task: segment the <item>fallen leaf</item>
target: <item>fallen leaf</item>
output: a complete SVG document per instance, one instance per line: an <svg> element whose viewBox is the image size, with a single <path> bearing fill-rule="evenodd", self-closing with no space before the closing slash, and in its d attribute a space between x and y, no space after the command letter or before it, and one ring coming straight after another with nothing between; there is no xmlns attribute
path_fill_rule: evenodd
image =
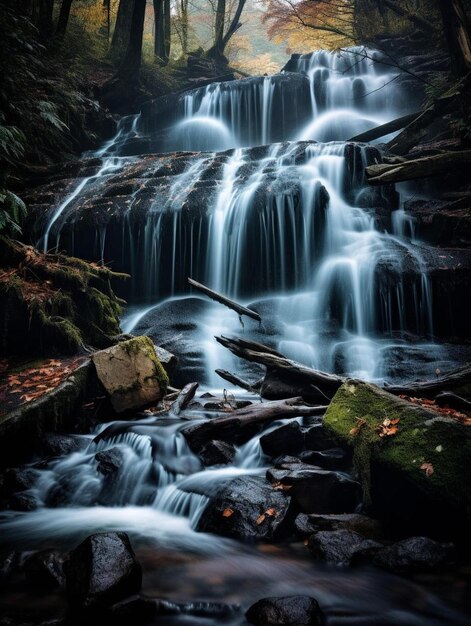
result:
<svg viewBox="0 0 471 626"><path fill-rule="evenodd" d="M276 516L276 509L272 507L273 508L266 509L268 510L264 513L268 516Z"/></svg>
<svg viewBox="0 0 471 626"><path fill-rule="evenodd" d="M222 516L227 518L233 515L234 513L234 512L231 508L227 508L223 511Z"/></svg>
<svg viewBox="0 0 471 626"><path fill-rule="evenodd" d="M266 515L264 514L262 514L257 518L256 523L258 525L262 524L265 520L266 519Z"/></svg>
<svg viewBox="0 0 471 626"><path fill-rule="evenodd" d="M426 476L429 477L433 475L434 473L434 469L432 464L427 462L421 465L420 469L424 471Z"/></svg>
<svg viewBox="0 0 471 626"><path fill-rule="evenodd" d="M357 420L357 426L356 426L349 431L349 435L352 436L356 436L360 431L362 427L366 424L366 420L362 418L356 418Z"/></svg>

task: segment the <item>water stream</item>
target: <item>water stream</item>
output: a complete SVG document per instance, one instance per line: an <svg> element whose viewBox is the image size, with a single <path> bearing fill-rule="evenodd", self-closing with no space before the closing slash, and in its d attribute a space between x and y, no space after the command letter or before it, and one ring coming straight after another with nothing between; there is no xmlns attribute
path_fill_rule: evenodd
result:
<svg viewBox="0 0 471 626"><path fill-rule="evenodd" d="M294 72L208 86L181 97L173 124L164 133L164 149L203 151L186 157L185 166L161 187L146 188L154 162L132 190L126 209L96 228L96 260L114 259L132 273L131 303L122 323L124 332L149 332L163 346L180 350L186 375L213 388L222 387L213 371L217 367L236 371L242 366L214 343L214 334L240 334L239 319L230 311L189 294L185 279L190 276L261 311L263 326L246 321L246 335L275 344L285 355L321 369L352 374L374 380L397 379L438 366L450 358L433 339L433 293L423 257L428 248L414 239L413 224L406 218L394 188L368 189L363 176L364 166L382 159L377 147L348 143L352 136L406 112L394 72L366 57L377 54L357 48L340 55L324 52L299 57ZM261 452L258 435L239 449L234 464L228 467L204 469L179 432L189 422L150 416L137 421L103 424L90 436L80 436L81 450L34 468L38 476L31 491L39 508L29 513L2 513L1 540L27 550L50 544L69 547L95 530L116 529L129 532L146 567L145 589L178 600L214 599L247 604L261 596L305 592L318 598L332 626L386 625L425 626L466 623L463 618L423 588L384 573L327 569L306 559L302 546L259 549L194 531L200 513L220 483L241 474L263 474L268 462ZM93 240L88 229L83 237L79 228L88 200L99 197L140 162L128 147L147 133L150 112L122 120L116 138L92 156L102 163L97 172L79 181L62 203L47 214L40 242L44 249L60 247L80 254L80 237ZM120 456L120 468L110 481L98 471L97 453L112 449ZM204 189L202 209L192 210L192 200L197 189ZM378 206L393 216L388 226L378 220ZM239 615L231 623L242 624Z"/></svg>

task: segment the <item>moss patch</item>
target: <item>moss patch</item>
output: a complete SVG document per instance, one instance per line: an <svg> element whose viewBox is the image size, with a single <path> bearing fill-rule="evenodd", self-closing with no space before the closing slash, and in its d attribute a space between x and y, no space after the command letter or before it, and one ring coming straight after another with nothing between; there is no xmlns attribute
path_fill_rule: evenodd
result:
<svg viewBox="0 0 471 626"><path fill-rule="evenodd" d="M402 400L370 384L347 381L336 393L327 411L324 422L326 428L343 443L353 447L355 461L368 496L371 483L370 473L373 462L414 484L418 490L434 500L450 504L456 510L465 511L468 518L471 510L471 429L455 420L441 417L436 414ZM392 420L399 419L397 432L394 436L381 438L377 429L385 419ZM426 463L432 466L434 472L428 475L422 466ZM365 420L358 430L359 420Z"/></svg>

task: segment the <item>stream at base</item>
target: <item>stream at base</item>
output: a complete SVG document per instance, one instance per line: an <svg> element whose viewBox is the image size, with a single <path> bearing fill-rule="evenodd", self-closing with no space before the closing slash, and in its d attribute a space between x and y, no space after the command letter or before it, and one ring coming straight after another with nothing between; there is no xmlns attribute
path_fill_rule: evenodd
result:
<svg viewBox="0 0 471 626"><path fill-rule="evenodd" d="M95 172L73 184L66 198L42 214L40 246L78 254L95 261L114 260L132 274L130 305L123 318L122 331L150 335L156 344L176 354L180 360L173 384L197 381L221 398L221 381L213 371L220 367L255 381L261 372L242 364L214 341L214 335L239 335L272 345L286 356L316 368L379 382L428 378L463 361L464 347L435 340L434 292L425 260L434 251L414 238L413 221L404 214L401 197L392 186L368 188L363 168L382 159L378 147L347 142L352 136L408 112L391 68L372 63L359 48L341 55L321 52L299 58L293 72L213 85L182 95L169 128L158 128L159 112L122 119L116 138L91 156L101 164ZM243 614L252 602L267 596L306 594L317 598L330 626L461 626L470 623L467 581L455 573L412 581L372 568L327 567L314 560L302 543L251 545L196 531L199 517L219 486L236 476L263 475L273 462L260 451L259 434L238 449L233 464L205 469L180 432L194 420L210 416L203 409L182 419L142 414L133 419L100 424L91 435L73 435L74 452L32 463L33 483L26 493L36 510L0 512L0 546L25 552L45 548L70 550L91 533L108 530L127 531L144 569L143 592L181 602L212 601L240 604L242 608L224 620L183 616L159 618L158 624L245 625ZM189 292L186 282L188 275L260 311L263 322L260 326L248 319L242 327L235 313ZM0 609L28 606L31 613L64 608L63 596L32 597L20 591L0 595ZM99 468L101 452L112 454L117 466L110 479ZM176 156L174 162L151 151L205 150ZM129 147L146 139L147 152L141 157ZM123 181L130 184L115 195L107 192ZM229 388L240 400L249 397ZM275 422L265 432L284 422Z"/></svg>
<svg viewBox="0 0 471 626"><path fill-rule="evenodd" d="M28 493L36 499L37 510L25 513L3 512L0 518L0 546L25 552L48 548L70 550L92 532L118 530L128 532L144 571L143 592L152 596L187 603L203 601L241 605L244 610L260 597L307 594L316 597L326 616L328 626L378 626L382 625L425 626L465 625L470 622L462 612L466 597L464 584L457 576L430 577L414 582L374 569L329 567L313 561L302 543L249 545L194 530L209 499L224 482L242 475L264 475L271 462L260 450L259 436L287 422L280 420L239 448L231 466L203 468L200 461L190 450L180 431L192 421L148 416L135 420L100 424L92 435L74 435L79 450L62 457L31 465L36 480ZM184 616L159 618L158 624L189 624L210 626L221 623L237 626L244 624L243 612L235 611L231 617L210 619ZM121 465L111 479L99 473L96 454L107 451L119 456ZM44 598L25 595L31 611L62 610L62 598L52 597L46 607ZM0 595L0 606L7 610L21 602L21 593ZM194 422L205 416L203 409ZM240 399L255 398L242 393ZM462 610L450 608L456 603Z"/></svg>

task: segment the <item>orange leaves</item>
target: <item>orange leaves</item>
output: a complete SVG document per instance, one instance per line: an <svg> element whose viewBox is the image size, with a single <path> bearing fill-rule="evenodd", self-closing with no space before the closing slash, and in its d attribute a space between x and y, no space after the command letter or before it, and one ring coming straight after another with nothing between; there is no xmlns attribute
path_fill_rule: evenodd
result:
<svg viewBox="0 0 471 626"><path fill-rule="evenodd" d="M448 405L442 406L437 405L436 401L431 399L415 397L411 397L403 394L398 397L414 404L418 405L435 412L441 415L455 419L468 426L471 426L471 416L451 408Z"/></svg>
<svg viewBox="0 0 471 626"><path fill-rule="evenodd" d="M400 421L400 418L391 419L385 418L381 424L376 428L376 430L381 438L395 436L398 431L398 425Z"/></svg>
<svg viewBox="0 0 471 626"><path fill-rule="evenodd" d="M6 394L10 396L18 394L21 402L29 402L37 399L56 388L60 384L71 374L79 362L83 360L82 358L69 359L65 362L55 359L51 359L37 368L30 368L7 375L4 384L3 388Z"/></svg>
<svg viewBox="0 0 471 626"><path fill-rule="evenodd" d="M401 419L399 418L390 419L386 417L381 423L376 426L374 430L379 436L381 438L391 437L397 434L398 430L398 425ZM349 435L353 437L357 436L363 428L368 427L367 421L362 418L357 418L357 425L349 431Z"/></svg>
<svg viewBox="0 0 471 626"><path fill-rule="evenodd" d="M431 477L434 473L434 468L432 464L433 463L431 463L426 462L421 465L420 469L424 471L426 476L429 477Z"/></svg>
<svg viewBox="0 0 471 626"><path fill-rule="evenodd" d="M233 509L229 508L227 508L223 511L222 516L226 518L227 518L231 517L234 513Z"/></svg>
<svg viewBox="0 0 471 626"><path fill-rule="evenodd" d="M289 491L292 487L292 485L287 485L280 482L274 482L273 484L272 482L272 487L274 490L285 491Z"/></svg>
<svg viewBox="0 0 471 626"><path fill-rule="evenodd" d="M352 436L357 436L360 431L362 427L366 425L366 420L362 418L356 418L357 420L357 425L349 431L349 435Z"/></svg>
<svg viewBox="0 0 471 626"><path fill-rule="evenodd" d="M267 509L264 513L259 516L256 521L256 525L260 525L269 517L276 517L277 513L275 508L272 507Z"/></svg>

